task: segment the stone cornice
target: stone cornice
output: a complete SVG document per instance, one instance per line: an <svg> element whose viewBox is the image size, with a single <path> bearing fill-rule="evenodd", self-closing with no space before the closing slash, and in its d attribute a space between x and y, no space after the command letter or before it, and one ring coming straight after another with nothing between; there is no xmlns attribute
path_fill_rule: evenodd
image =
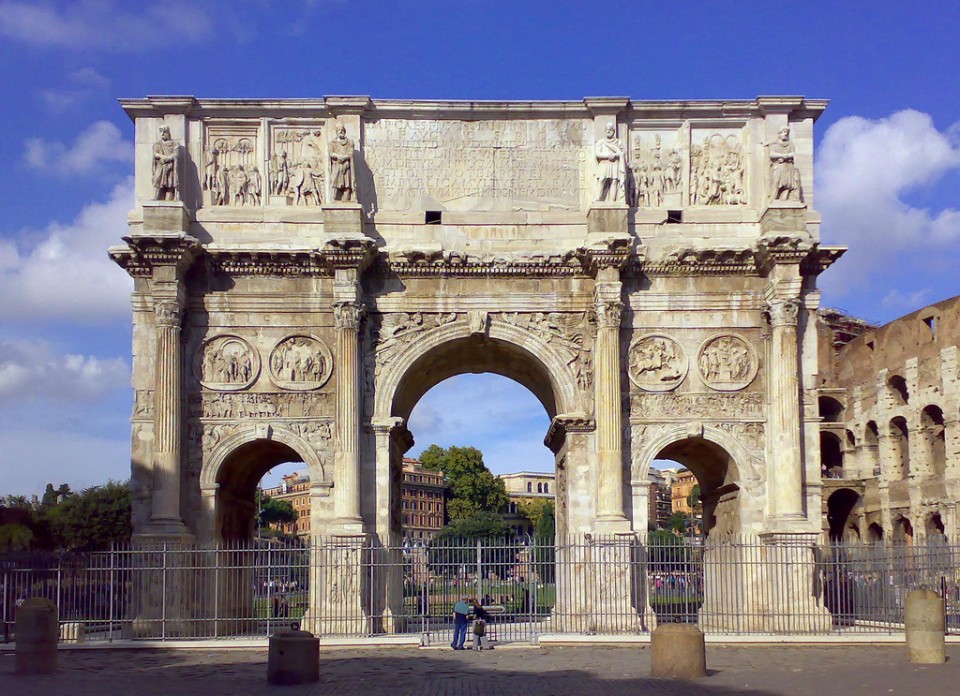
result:
<svg viewBox="0 0 960 696"><path fill-rule="evenodd" d="M757 249L757 266L761 273L767 275L775 265L784 265L799 264L805 260L812 251L816 248L816 244L807 238L796 235L784 235L763 237L759 240Z"/></svg>
<svg viewBox="0 0 960 696"><path fill-rule="evenodd" d="M426 119L470 117L474 118L575 117L591 118L598 106L603 113L612 113L610 109L623 111L631 118L685 118L762 117L769 113L788 113L793 119L818 118L827 105L828 101L792 96L770 97L766 96L745 100L685 100L639 101L624 97L588 97L578 101L494 101L374 99L362 96L332 96L309 99L198 99L192 96L152 96L136 99L120 99L120 105L132 119L146 117L160 117L166 114L185 114L192 118L215 117L256 118L329 118L339 114L358 113L378 117L420 118Z"/></svg>
<svg viewBox="0 0 960 696"><path fill-rule="evenodd" d="M121 237L127 246L120 245L109 248L108 253L112 260L134 277L150 276L156 267L176 265L181 270L187 269L201 249L200 242L193 236L182 234L172 235L143 235Z"/></svg>
<svg viewBox="0 0 960 696"><path fill-rule="evenodd" d="M329 240L320 252L327 263L334 269L357 269L362 270L373 258L378 251L374 240L364 237L357 238L342 238Z"/></svg>
<svg viewBox="0 0 960 696"><path fill-rule="evenodd" d="M587 277L587 272L580 254L574 251L545 255L496 255L485 257L438 250L423 251L414 250L397 252L379 256L372 267L379 274L391 273L405 277Z"/></svg>
<svg viewBox="0 0 960 696"><path fill-rule="evenodd" d="M651 276L737 275L754 276L758 275L756 253L754 249L708 249L687 248L677 250L658 260L636 260L631 262L627 269L634 274L643 274Z"/></svg>
<svg viewBox="0 0 960 696"><path fill-rule="evenodd" d="M847 251L847 247L841 246L816 246L801 263L801 271L803 275L812 276L818 276L837 261Z"/></svg>
<svg viewBox="0 0 960 696"><path fill-rule="evenodd" d="M320 252L303 250L299 251L289 250L214 250L206 249L208 268L213 272L222 273L234 276L279 276L302 277L333 277L333 269Z"/></svg>
<svg viewBox="0 0 960 696"><path fill-rule="evenodd" d="M567 433L580 432L593 432L596 428L596 420L581 414L561 414L553 418L544 439L544 443L552 452L557 453L563 445Z"/></svg>
<svg viewBox="0 0 960 696"><path fill-rule="evenodd" d="M588 247L582 247L576 251L581 258L584 266L594 276L599 270L612 268L619 269L623 268L631 258L642 260L646 250L642 247L634 248L634 239L627 236L611 236L599 243Z"/></svg>

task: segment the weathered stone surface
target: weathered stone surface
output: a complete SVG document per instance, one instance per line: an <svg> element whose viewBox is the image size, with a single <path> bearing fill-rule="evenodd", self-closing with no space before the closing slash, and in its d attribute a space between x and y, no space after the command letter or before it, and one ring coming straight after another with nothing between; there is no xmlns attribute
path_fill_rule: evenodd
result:
<svg viewBox="0 0 960 696"><path fill-rule="evenodd" d="M657 678L686 679L698 679L706 676L706 659L704 633L693 624L661 624L651 633L651 676Z"/></svg>
<svg viewBox="0 0 960 696"><path fill-rule="evenodd" d="M692 468L701 483L707 527L714 532L812 533L819 529L816 429L798 396L814 389L819 344L811 317L817 305L816 278L843 250L819 247L819 217L813 208L813 125L826 103L784 96L741 101L641 102L622 97L591 97L579 102L442 102L374 100L364 97L264 101L151 97L121 102L136 125L136 202L126 243L110 253L134 277L133 444L134 531L139 539L217 541L247 539L253 530L255 482L277 462L303 460L311 475L311 533L351 538L368 532L388 541L399 533L398 463L412 441L405 424L418 400L439 381L466 372L494 372L516 380L537 395L553 424L547 438L557 462L557 532L628 535L646 531L648 508L633 496L656 458L671 458ZM161 125L183 160L176 191L153 186L154 149ZM355 606L359 599L344 596L350 574L313 584L311 606ZM590 602L616 603L633 581L625 573L602 599L576 598L567 614L590 617Z"/></svg>
<svg viewBox="0 0 960 696"><path fill-rule="evenodd" d="M57 671L57 655L59 632L57 607L52 601L44 598L28 598L17 609L15 619L15 672L22 675L45 674Z"/></svg>
<svg viewBox="0 0 960 696"><path fill-rule="evenodd" d="M937 593L926 588L909 592L905 604L905 618L906 644L909 662L919 664L941 664L945 662L945 640L944 599Z"/></svg>
<svg viewBox="0 0 960 696"><path fill-rule="evenodd" d="M272 685L295 685L319 682L319 639L309 632L297 630L282 630L270 637L268 651L267 680Z"/></svg>

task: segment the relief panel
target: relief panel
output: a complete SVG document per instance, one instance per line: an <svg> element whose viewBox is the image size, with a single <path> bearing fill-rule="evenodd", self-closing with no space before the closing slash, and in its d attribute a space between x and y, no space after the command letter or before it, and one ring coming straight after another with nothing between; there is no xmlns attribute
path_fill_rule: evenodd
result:
<svg viewBox="0 0 960 696"><path fill-rule="evenodd" d="M669 391L677 387L683 381L688 369L688 360L681 346L671 338L664 335L654 334L637 338L631 345L628 352L628 373L632 382L638 387L646 391L657 392Z"/></svg>
<svg viewBox="0 0 960 696"><path fill-rule="evenodd" d="M263 201L264 181L258 165L258 142L259 126L254 124L244 125L209 125L205 129L204 158L202 176L202 188L204 192L204 204L211 206L260 206Z"/></svg>
<svg viewBox="0 0 960 696"><path fill-rule="evenodd" d="M719 391L737 391L743 389L752 382L758 371L759 363L756 351L747 341L737 335L725 334L709 338L702 344L698 352L697 364L702 381L712 389Z"/></svg>
<svg viewBox="0 0 960 696"><path fill-rule="evenodd" d="M690 179L689 196L690 206L718 206L743 205L747 204L746 185L746 162L747 158L742 129L720 128L710 129L694 128L691 133Z"/></svg>
<svg viewBox="0 0 960 696"><path fill-rule="evenodd" d="M275 384L281 388L296 391L307 391L317 389L324 385L331 376L333 367L332 356L326 345L319 338L308 335L295 335L282 339L274 348L270 357L270 373Z"/></svg>
<svg viewBox="0 0 960 696"><path fill-rule="evenodd" d="M631 151L628 178L628 201L630 205L643 208L679 208L683 206L683 180L686 167L684 150L679 130L663 131L633 130L630 137Z"/></svg>
<svg viewBox="0 0 960 696"><path fill-rule="evenodd" d="M200 384L210 389L222 391L237 391L249 387L257 378L260 368L260 355L246 340L234 335L221 335L206 340L195 354L194 373Z"/></svg>
<svg viewBox="0 0 960 696"><path fill-rule="evenodd" d="M320 206L324 201L326 148L323 136L324 131L320 124L302 124L298 125L271 125L268 158L270 204L306 206Z"/></svg>

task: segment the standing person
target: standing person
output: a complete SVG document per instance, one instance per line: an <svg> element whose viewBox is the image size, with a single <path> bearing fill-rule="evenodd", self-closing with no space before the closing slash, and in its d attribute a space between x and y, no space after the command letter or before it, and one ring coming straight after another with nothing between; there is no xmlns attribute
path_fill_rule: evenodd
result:
<svg viewBox="0 0 960 696"><path fill-rule="evenodd" d="M492 649L489 644L487 633L489 614L477 600L476 598L471 598L472 610L475 620L473 634L474 632L474 648L479 651L486 649Z"/></svg>
<svg viewBox="0 0 960 696"><path fill-rule="evenodd" d="M470 621L471 605L467 596L462 596L458 602L453 606L454 630L453 640L451 646L454 650L463 650L466 638L466 634Z"/></svg>

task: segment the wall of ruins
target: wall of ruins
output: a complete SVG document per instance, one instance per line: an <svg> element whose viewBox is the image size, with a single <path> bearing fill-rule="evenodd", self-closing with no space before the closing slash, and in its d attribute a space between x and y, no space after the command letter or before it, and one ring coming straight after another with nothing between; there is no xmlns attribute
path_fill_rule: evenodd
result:
<svg viewBox="0 0 960 696"><path fill-rule="evenodd" d="M958 346L960 342L960 298L951 298L907 315L878 328L863 327L860 335L836 350L824 352L820 371L821 394L836 401L823 403L822 439L836 467L824 471L824 493L825 529L828 498L836 492L851 491L860 497L847 520L845 538L908 541L946 537L953 543L960 531L956 505L960 497L960 383L958 379ZM829 344L837 333L825 322L820 329L822 343Z"/></svg>

